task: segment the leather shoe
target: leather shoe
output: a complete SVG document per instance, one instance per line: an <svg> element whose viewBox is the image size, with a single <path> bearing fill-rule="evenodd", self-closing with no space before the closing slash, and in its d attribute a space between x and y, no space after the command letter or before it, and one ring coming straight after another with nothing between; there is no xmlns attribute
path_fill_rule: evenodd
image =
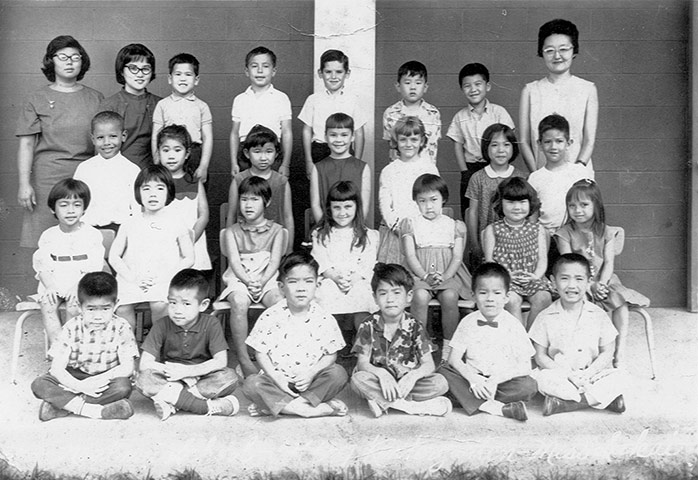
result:
<svg viewBox="0 0 698 480"><path fill-rule="evenodd" d="M504 417L508 418L512 418L522 422L528 419L526 407L524 401L515 401L517 402L506 403L502 408L502 413Z"/></svg>
<svg viewBox="0 0 698 480"><path fill-rule="evenodd" d="M622 413L627 409L625 404L623 395L620 395L614 399L605 409L617 413Z"/></svg>
<svg viewBox="0 0 698 480"><path fill-rule="evenodd" d="M587 407L584 403L565 400L552 396L545 395L543 410L543 416L549 416L555 414L577 410Z"/></svg>

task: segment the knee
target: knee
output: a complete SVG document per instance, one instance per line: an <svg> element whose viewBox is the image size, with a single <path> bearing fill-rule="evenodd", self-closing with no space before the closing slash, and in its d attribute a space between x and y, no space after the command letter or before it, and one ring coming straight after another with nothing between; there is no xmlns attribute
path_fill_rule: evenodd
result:
<svg viewBox="0 0 698 480"><path fill-rule="evenodd" d="M242 311L246 312L249 308L251 304L251 301L247 294L242 292L233 292L228 296L228 300L235 311Z"/></svg>
<svg viewBox="0 0 698 480"><path fill-rule="evenodd" d="M439 373L432 374L432 381L435 389L438 393L438 395L442 395L446 393L449 389L448 381L446 379L443 375Z"/></svg>
<svg viewBox="0 0 698 480"><path fill-rule="evenodd" d="M522 297L517 294L513 292L510 292L509 301L508 300L509 306L513 308L520 309L522 305L523 301Z"/></svg>
<svg viewBox="0 0 698 480"><path fill-rule="evenodd" d="M50 381L47 377L47 375L43 375L36 378L31 384L31 388L32 392L36 398L40 399L44 399L46 390L47 387L51 385Z"/></svg>
<svg viewBox="0 0 698 480"><path fill-rule="evenodd" d="M459 298L458 292L452 289L447 289L442 292L439 296L442 307L457 307L457 303Z"/></svg>
<svg viewBox="0 0 698 480"><path fill-rule="evenodd" d="M139 372L136 377L135 386L137 390L147 397L151 397L157 394L163 387L167 383L165 379L159 377L154 370L148 369Z"/></svg>
<svg viewBox="0 0 698 480"><path fill-rule="evenodd" d="M132 383L130 377L118 377L111 380L109 387L115 398L120 399L129 397L132 391Z"/></svg>
<svg viewBox="0 0 698 480"><path fill-rule="evenodd" d="M226 367L224 369L214 372L207 377L205 381L199 382L198 387L201 394L207 398L216 398L230 394L238 387L240 380L237 374L231 369Z"/></svg>
<svg viewBox="0 0 698 480"><path fill-rule="evenodd" d="M521 383L520 387L522 391L522 393L526 398L526 400L530 400L535 396L538 391L538 385L535 379L529 376L524 376L526 377L521 377Z"/></svg>
<svg viewBox="0 0 698 480"><path fill-rule="evenodd" d="M242 386L242 390L245 395L248 399L253 400L256 394L260 389L263 382L263 378L261 374L254 374L247 377L243 382Z"/></svg>
<svg viewBox="0 0 698 480"><path fill-rule="evenodd" d="M327 373L334 382L345 384L349 381L349 377L344 367L341 366L336 363L326 369Z"/></svg>
<svg viewBox="0 0 698 480"><path fill-rule="evenodd" d="M359 388L365 386L373 381L377 380L374 374L368 372L362 371L357 371L352 374L350 381L351 386L355 388Z"/></svg>

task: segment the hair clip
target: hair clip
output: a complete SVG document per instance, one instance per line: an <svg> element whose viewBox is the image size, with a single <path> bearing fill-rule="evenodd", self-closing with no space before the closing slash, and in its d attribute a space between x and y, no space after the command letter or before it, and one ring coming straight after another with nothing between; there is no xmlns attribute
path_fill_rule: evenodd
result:
<svg viewBox="0 0 698 480"><path fill-rule="evenodd" d="M582 180L589 185L594 185L595 183L596 182L592 179L586 178Z"/></svg>

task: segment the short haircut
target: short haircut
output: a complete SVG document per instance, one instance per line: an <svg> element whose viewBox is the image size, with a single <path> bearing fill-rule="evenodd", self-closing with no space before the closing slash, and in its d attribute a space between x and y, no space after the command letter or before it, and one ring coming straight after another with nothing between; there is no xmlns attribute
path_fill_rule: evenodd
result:
<svg viewBox="0 0 698 480"><path fill-rule="evenodd" d="M320 60L320 70L324 69L326 64L330 62L336 61L342 63L344 69L347 71L349 70L349 60L348 56L341 51L331 49L326 51L321 55Z"/></svg>
<svg viewBox="0 0 698 480"><path fill-rule="evenodd" d="M553 265L552 272L555 277L563 265L572 264L577 264L582 265L585 269L588 277L591 277L591 266L587 258L580 254L576 253L567 253L559 256L555 261Z"/></svg>
<svg viewBox="0 0 698 480"><path fill-rule="evenodd" d="M569 36L573 47L573 53L578 55L579 49L579 33L575 24L567 20L561 19L554 19L542 25L539 30L538 35L538 48L537 53L539 57L543 57L543 46L545 41L549 36L557 34Z"/></svg>
<svg viewBox="0 0 698 480"><path fill-rule="evenodd" d="M155 70L156 66L154 54L145 45L138 43L133 43L123 47L117 54L115 62L115 71L117 84L125 85L125 80L123 74L124 69L128 63L142 60L149 64L152 70L150 81L155 80L156 76Z"/></svg>
<svg viewBox="0 0 698 480"><path fill-rule="evenodd" d="M187 268L180 271L174 275L169 284L169 289L177 290L190 289L195 289L197 298L200 302L208 297L209 293L209 283L205 275L199 270L191 268Z"/></svg>
<svg viewBox="0 0 698 480"><path fill-rule="evenodd" d="M418 61L413 60L405 63L400 66L398 70L397 79L398 83L404 76L422 76L426 83L428 79L426 66L422 63Z"/></svg>
<svg viewBox="0 0 698 480"><path fill-rule="evenodd" d="M272 196L272 191L268 181L261 177L255 176L251 176L243 179L238 188L238 198L246 194L258 196L262 198L265 204L268 204Z"/></svg>
<svg viewBox="0 0 698 480"><path fill-rule="evenodd" d="M558 114L552 114L543 118L540 122L538 126L538 135L540 140L544 133L550 130L558 130L562 132L569 141L570 135L570 129L569 124L565 117Z"/></svg>
<svg viewBox="0 0 698 480"><path fill-rule="evenodd" d="M512 144L512 155L509 161L511 163L519 156L519 147L517 138L513 129L507 125L499 123L496 123L491 125L484 131L481 143L481 153L483 158L490 164L491 160L488 149L495 135L500 133L503 134L507 141Z"/></svg>
<svg viewBox="0 0 698 480"><path fill-rule="evenodd" d="M261 55L267 55L270 57L273 67L276 67L277 58L273 51L263 46L259 46L254 48L248 52L245 58L245 67L247 67L254 56Z"/></svg>
<svg viewBox="0 0 698 480"><path fill-rule="evenodd" d="M480 63L469 63L460 70L458 78L460 87L462 88L465 77L470 76L481 75L485 81L485 82L489 82L490 76L489 72L486 66Z"/></svg>
<svg viewBox="0 0 698 480"><path fill-rule="evenodd" d="M393 148L397 148L397 139L400 135L404 136L419 135L422 139L422 143L419 150L420 153L425 148L427 139L426 135L426 131L422 120L415 116L408 116L398 119L391 132L391 145Z"/></svg>
<svg viewBox="0 0 698 480"><path fill-rule="evenodd" d="M325 124L325 131L326 131L332 128L347 128L354 132L354 121L352 117L344 113L338 112L327 117Z"/></svg>
<svg viewBox="0 0 698 480"><path fill-rule="evenodd" d="M140 190L141 187L148 182L153 181L161 182L165 184L168 192L166 201L166 205L168 205L175 199L175 186L173 178L169 170L162 165L158 164L156 165L150 165L142 169L136 178L134 185L135 200L141 205L143 205Z"/></svg>
<svg viewBox="0 0 698 480"><path fill-rule="evenodd" d="M91 298L108 298L112 303L116 303L118 292L118 285L114 276L107 272L99 271L85 274L79 281L77 290L78 300L81 305Z"/></svg>
<svg viewBox="0 0 698 480"><path fill-rule="evenodd" d="M80 71L77 77L77 81L82 80L89 69L91 64L89 55L79 42L70 35L62 35L54 38L48 45L42 63L42 72L51 83L56 80L55 72L54 57L59 50L66 48L75 48L81 56L81 66Z"/></svg>
<svg viewBox="0 0 698 480"><path fill-rule="evenodd" d="M55 205L59 200L67 198L78 198L82 200L84 205L84 209L87 209L90 203L91 197L91 193L87 184L83 181L71 178L66 178L57 182L51 189L48 196L47 204L51 211L55 211Z"/></svg>
<svg viewBox="0 0 698 480"><path fill-rule="evenodd" d="M268 143L272 143L277 153L277 158L282 155L282 148L278 136L270 129L262 125L258 124L253 126L247 135L243 145L243 150L248 150L255 147L262 147Z"/></svg>
<svg viewBox="0 0 698 480"><path fill-rule="evenodd" d="M171 74L175 66L179 64L191 64L193 68L195 76L199 76L199 62L197 58L193 55L188 53L179 53L171 58L168 63L168 70L170 74Z"/></svg>
<svg viewBox="0 0 698 480"><path fill-rule="evenodd" d="M499 185L493 197L492 204L494 211L500 218L504 218L503 205L502 207L503 200L514 201L529 200L529 212L528 217L538 212L540 208L540 201L536 191L524 178L513 176L502 181Z"/></svg>
<svg viewBox="0 0 698 480"><path fill-rule="evenodd" d="M444 203L448 200L449 192L446 181L440 176L432 174L423 174L416 179L413 185L412 192L412 198L416 201L419 194L436 191L440 193L443 199Z"/></svg>
<svg viewBox="0 0 698 480"><path fill-rule="evenodd" d="M284 282L290 271L296 267L301 266L309 266L317 278L319 270L319 264L309 252L301 250L289 253L282 258L278 270L277 282Z"/></svg>
<svg viewBox="0 0 698 480"><path fill-rule="evenodd" d="M91 132L94 132L95 128L97 124L110 123L115 123L119 126L119 130L122 131L124 130L124 119L119 113L112 111L103 111L98 113L92 118L91 125Z"/></svg>
<svg viewBox="0 0 698 480"><path fill-rule="evenodd" d="M378 285L382 281L392 286L403 287L408 292L414 289L414 280L412 276L402 265L396 264L388 264L380 262L375 265L373 272L374 271L371 281L371 287L374 294L377 291Z"/></svg>
<svg viewBox="0 0 698 480"><path fill-rule="evenodd" d="M509 292L511 281L511 276L506 268L498 263L492 262L485 262L476 269L472 276L472 280L473 292L478 288L478 280L485 277L498 278L504 282L505 289Z"/></svg>
<svg viewBox="0 0 698 480"><path fill-rule="evenodd" d="M157 139L157 147L159 148L165 140L170 139L180 142L186 150L190 150L192 142L190 134L185 126L173 124L164 127L158 132Z"/></svg>

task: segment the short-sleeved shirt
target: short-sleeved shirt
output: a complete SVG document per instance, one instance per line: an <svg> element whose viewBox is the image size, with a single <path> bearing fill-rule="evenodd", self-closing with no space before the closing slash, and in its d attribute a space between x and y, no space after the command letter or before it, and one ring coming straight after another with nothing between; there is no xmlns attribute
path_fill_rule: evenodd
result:
<svg viewBox="0 0 698 480"><path fill-rule="evenodd" d="M165 126L176 124L185 126L191 137L192 142L202 144L202 126L212 123L212 115L210 109L206 103L197 98L193 93L185 97L172 94L162 99L156 106L153 116L154 129L159 130Z"/></svg>
<svg viewBox="0 0 698 480"><path fill-rule="evenodd" d="M308 311L302 316L296 316L291 313L286 300L282 300L266 310L259 318L245 343L257 351L268 355L275 369L285 375L289 380L315 366L323 356L333 354L340 350L345 344L342 334L334 317L324 310L314 301L310 303Z"/></svg>
<svg viewBox="0 0 698 480"><path fill-rule="evenodd" d="M70 352L67 367L79 370L90 375L96 375L112 369L120 365L119 356L135 358L139 356L137 346L130 326L127 321L120 317L114 315L104 328L92 328L84 322L82 314L67 321L48 353L53 359L66 351Z"/></svg>
<svg viewBox="0 0 698 480"><path fill-rule="evenodd" d="M326 123L327 118L332 114L341 112L351 116L354 122L354 131L363 127L367 121L366 117L359 108L358 99L356 96L348 92L343 88L334 95L325 89L319 92L310 95L306 100L298 117L304 124L312 127L312 142L326 143L325 137Z"/></svg>
<svg viewBox="0 0 698 480"><path fill-rule="evenodd" d="M293 225L286 225L285 208L286 210L286 190L288 183L288 178L272 169L270 177L267 180L271 188L272 194L269 204L265 209L265 218L272 220L287 229ZM253 176L251 170L247 169L234 176L233 181L237 184L238 188L242 181L249 177ZM238 211L236 215L238 219L242 218Z"/></svg>
<svg viewBox="0 0 698 480"><path fill-rule="evenodd" d="M530 370L530 360L535 351L524 328L519 320L507 311L503 311L493 320L497 323L497 327L486 325L479 325L478 321L487 322L481 312L476 311L463 318L459 324L450 343L453 350L464 350L463 361L481 374L488 377L493 375Z"/></svg>
<svg viewBox="0 0 698 480"><path fill-rule="evenodd" d="M271 129L281 140L281 123L292 118L291 104L287 95L271 86L266 90L256 95L250 86L242 93L236 96L233 101L231 114L233 121L240 122L239 134L240 142L243 142L253 126L259 124Z"/></svg>
<svg viewBox="0 0 698 480"><path fill-rule="evenodd" d="M564 162L561 169L549 170L545 167L535 171L528 178L529 184L537 191L541 205L540 210L539 222L552 234L563 224L566 212L566 204L565 200L567 192L572 185L577 181L588 177L588 170L583 165Z"/></svg>
<svg viewBox="0 0 698 480"><path fill-rule="evenodd" d="M212 359L217 353L228 350L228 345L224 335L220 320L207 314L201 313L196 323L187 329L178 326L168 317L155 321L143 344L143 351L153 355L156 362L171 362L189 365L197 365Z"/></svg>
<svg viewBox="0 0 698 480"><path fill-rule="evenodd" d="M510 164L506 173L499 175L488 166L474 173L470 179L467 188L465 197L478 202L478 210L477 214L478 222L478 234L490 224L499 218L493 208L493 199L499 185L504 179L514 177L526 178L526 174Z"/></svg>
<svg viewBox="0 0 698 480"><path fill-rule="evenodd" d="M367 318L359 327L352 352L369 356L371 365L388 370L398 380L411 371L420 367L422 357L434 351L434 346L430 341L423 326L410 313L404 313L391 341L384 336L384 322L379 312Z"/></svg>
<svg viewBox="0 0 698 480"><path fill-rule="evenodd" d="M416 116L423 122L425 128L427 139L427 143L425 149L432 162L436 164L438 145L438 141L441 137L441 122L439 109L423 100L422 99ZM391 133L397 121L402 118L408 115L406 111L407 107L402 99L386 109L383 115L383 139L391 141L392 139Z"/></svg>
<svg viewBox="0 0 698 480"><path fill-rule="evenodd" d="M515 128L513 121L505 108L485 100L485 106L482 115L478 115L475 111L473 107L469 105L457 112L450 124L447 132L447 136L457 143L462 143L466 162L472 163L477 162L485 162L481 152L481 143L484 131L490 126L497 123L506 125L513 129Z"/></svg>

